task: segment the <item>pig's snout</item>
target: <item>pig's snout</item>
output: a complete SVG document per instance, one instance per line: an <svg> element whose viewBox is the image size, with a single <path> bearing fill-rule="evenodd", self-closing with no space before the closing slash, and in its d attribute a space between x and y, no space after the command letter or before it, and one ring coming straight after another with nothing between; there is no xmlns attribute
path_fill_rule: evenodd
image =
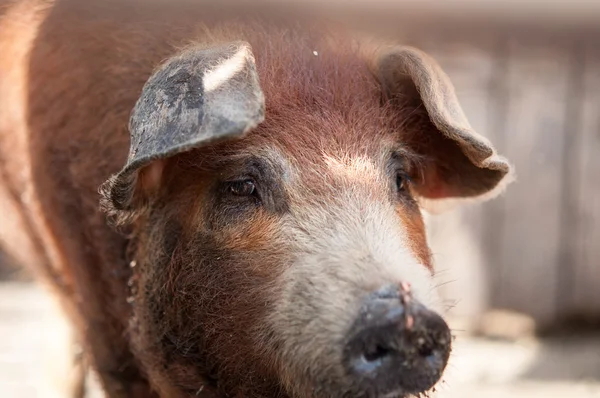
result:
<svg viewBox="0 0 600 398"><path fill-rule="evenodd" d="M451 333L445 321L436 313L426 308L411 297L409 285L387 286L369 295L363 304L358 318L351 329L344 353L344 360L347 371L358 385L360 390L369 392L369 396L383 396L391 394L414 394L427 391L438 382L447 364L451 347Z"/></svg>

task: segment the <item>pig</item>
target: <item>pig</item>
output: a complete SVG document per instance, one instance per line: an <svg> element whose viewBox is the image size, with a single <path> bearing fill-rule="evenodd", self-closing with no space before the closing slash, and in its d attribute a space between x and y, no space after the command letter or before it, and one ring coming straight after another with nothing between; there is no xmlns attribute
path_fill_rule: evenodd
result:
<svg viewBox="0 0 600 398"><path fill-rule="evenodd" d="M21 0L4 4L0 24L0 204L3 214L0 237L4 249L27 268L59 298L76 336L108 397L409 397L429 393L442 378L452 348L452 333L444 317L444 304L436 292L435 271L421 214L443 203L491 199L511 181L512 168L486 138L472 130L449 79L433 58L417 48L356 34L341 26L307 18L273 18L251 14L233 16L195 4L57 0Z"/></svg>

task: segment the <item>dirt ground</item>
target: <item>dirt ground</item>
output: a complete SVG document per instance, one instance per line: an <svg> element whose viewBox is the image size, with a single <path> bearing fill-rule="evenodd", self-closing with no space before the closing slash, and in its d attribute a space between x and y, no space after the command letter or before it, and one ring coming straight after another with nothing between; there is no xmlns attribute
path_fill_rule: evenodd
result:
<svg viewBox="0 0 600 398"><path fill-rule="evenodd" d="M537 397L544 398L600 398L600 332L597 336L556 338L545 340L532 339L515 343L469 338L457 336L452 362L449 366L445 380L439 387L436 397L447 398L533 398ZM55 371L60 368L60 361L48 363L41 360L42 354L58 347L53 341L62 333L61 325L54 320L52 304L41 289L29 282L0 282L0 398L27 398L44 397L42 383L44 370L50 368ZM103 396L96 390L91 396L98 398ZM93 390L97 388L93 382L89 385Z"/></svg>

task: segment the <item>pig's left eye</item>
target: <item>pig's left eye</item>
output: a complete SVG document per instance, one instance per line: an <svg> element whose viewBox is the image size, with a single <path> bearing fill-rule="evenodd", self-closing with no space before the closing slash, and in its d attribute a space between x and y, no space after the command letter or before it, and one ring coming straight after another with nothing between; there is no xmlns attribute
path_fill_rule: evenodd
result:
<svg viewBox="0 0 600 398"><path fill-rule="evenodd" d="M406 173L402 172L397 172L396 177L396 187L398 191L399 192L403 192L407 190L408 188L408 184L410 183L410 179Z"/></svg>
<svg viewBox="0 0 600 398"><path fill-rule="evenodd" d="M228 183L228 192L236 196L252 196L256 194L256 188L255 183L251 180L243 180L239 181L233 181Z"/></svg>

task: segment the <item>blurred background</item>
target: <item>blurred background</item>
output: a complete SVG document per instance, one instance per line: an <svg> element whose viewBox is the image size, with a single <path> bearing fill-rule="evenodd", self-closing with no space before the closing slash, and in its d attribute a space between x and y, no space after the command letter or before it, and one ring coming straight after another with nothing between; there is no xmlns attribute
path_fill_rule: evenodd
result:
<svg viewBox="0 0 600 398"><path fill-rule="evenodd" d="M434 56L449 75L471 124L517 167L517 179L500 198L484 204L472 204L443 214L426 216L437 267L439 286L448 305L450 320L456 336L455 352L444 383L437 389L439 397L576 397L581 398L600 397L600 2L582 1L421 0L417 1L368 0L292 1L255 1L256 6L307 5L361 26L422 49ZM6 257L0 254L0 398L40 397L39 384L42 371L54 365L39 362L39 353L57 346L65 330L46 294Z"/></svg>

